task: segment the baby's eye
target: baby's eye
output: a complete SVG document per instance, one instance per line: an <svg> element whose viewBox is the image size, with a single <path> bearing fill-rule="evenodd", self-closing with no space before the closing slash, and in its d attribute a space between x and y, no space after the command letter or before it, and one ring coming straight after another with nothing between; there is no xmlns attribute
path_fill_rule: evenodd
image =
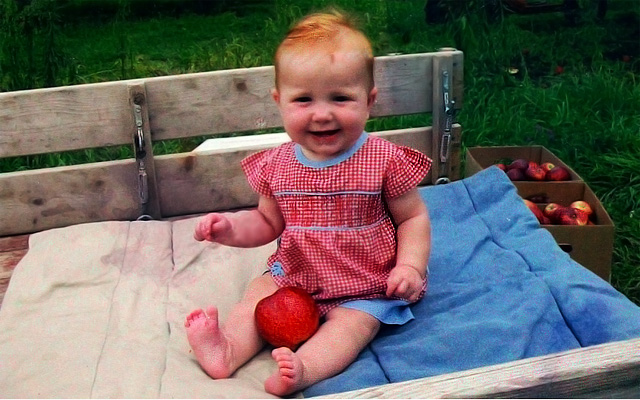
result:
<svg viewBox="0 0 640 400"><path fill-rule="evenodd" d="M334 96L334 101L341 102L345 102L350 100L350 97L345 95L338 95Z"/></svg>
<svg viewBox="0 0 640 400"><path fill-rule="evenodd" d="M295 102L299 102L304 103L309 102L311 101L311 97L307 96L301 96L294 99Z"/></svg>

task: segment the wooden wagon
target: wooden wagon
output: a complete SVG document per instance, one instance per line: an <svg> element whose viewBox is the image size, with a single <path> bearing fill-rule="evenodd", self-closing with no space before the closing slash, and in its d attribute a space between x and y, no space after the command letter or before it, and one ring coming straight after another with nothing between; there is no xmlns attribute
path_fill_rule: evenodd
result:
<svg viewBox="0 0 640 400"><path fill-rule="evenodd" d="M280 116L270 96L273 79L273 67L264 67L210 72L5 93L0 94L0 157L17 157L113 146L132 145L134 158L0 174L0 300L4 297L14 269L28 251L30 234L51 229L99 221L178 220L214 210L232 210L256 205L257 198L247 185L238 162L253 151L275 145L287 139L282 135L250 136L242 133L281 127ZM640 382L640 339L632 339L448 374L341 393L328 397L582 397L637 396ZM452 121L453 113L463 105L463 54L454 48L432 53L388 56L376 58L375 80L379 90L378 101L371 114L375 118L413 114L432 114L432 123L417 127L375 133L392 141L419 149L433 159L433 170L422 183L428 185L460 179L462 129ZM154 155L153 142L209 135L220 137L229 132L236 135L208 143L215 148L180 154Z"/></svg>

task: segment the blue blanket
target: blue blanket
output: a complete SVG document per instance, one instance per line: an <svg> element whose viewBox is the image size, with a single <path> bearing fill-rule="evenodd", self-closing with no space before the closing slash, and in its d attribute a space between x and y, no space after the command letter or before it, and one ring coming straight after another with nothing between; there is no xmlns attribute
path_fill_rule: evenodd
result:
<svg viewBox="0 0 640 400"><path fill-rule="evenodd" d="M426 297L412 307L416 319L400 327L386 326L350 367L340 374L308 388L304 393L305 397L358 389L378 385L443 374L640 336L640 309L606 282L575 262L557 246L551 234L541 227L518 195L515 187L500 169L492 167L468 178L445 185L421 188L421 195L429 208L432 225L432 242L429 288Z"/></svg>

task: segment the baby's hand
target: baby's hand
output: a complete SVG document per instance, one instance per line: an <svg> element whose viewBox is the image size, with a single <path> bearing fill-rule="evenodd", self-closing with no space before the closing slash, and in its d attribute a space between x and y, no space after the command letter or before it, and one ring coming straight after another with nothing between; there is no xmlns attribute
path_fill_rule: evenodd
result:
<svg viewBox="0 0 640 400"><path fill-rule="evenodd" d="M231 233L231 224L228 218L222 214L214 213L210 213L201 218L196 227L194 235L195 240L200 241L206 240L209 241L216 242L225 237L229 236Z"/></svg>
<svg viewBox="0 0 640 400"><path fill-rule="evenodd" d="M395 266L391 271L387 283L387 297L397 297L413 302L417 301L422 290L423 286L423 279L419 272L414 268L408 265L401 264Z"/></svg>

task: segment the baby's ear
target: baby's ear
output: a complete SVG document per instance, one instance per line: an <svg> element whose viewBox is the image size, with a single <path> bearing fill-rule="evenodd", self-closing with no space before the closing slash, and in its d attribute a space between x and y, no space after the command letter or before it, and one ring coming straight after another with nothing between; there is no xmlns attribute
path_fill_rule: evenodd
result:
<svg viewBox="0 0 640 400"><path fill-rule="evenodd" d="M367 103L367 105L369 109L375 104L378 92L377 87L374 86L369 93Z"/></svg>
<svg viewBox="0 0 640 400"><path fill-rule="evenodd" d="M275 102L278 103L279 103L280 99L280 96L278 91L277 88L273 88L272 90L271 88L271 95Z"/></svg>

